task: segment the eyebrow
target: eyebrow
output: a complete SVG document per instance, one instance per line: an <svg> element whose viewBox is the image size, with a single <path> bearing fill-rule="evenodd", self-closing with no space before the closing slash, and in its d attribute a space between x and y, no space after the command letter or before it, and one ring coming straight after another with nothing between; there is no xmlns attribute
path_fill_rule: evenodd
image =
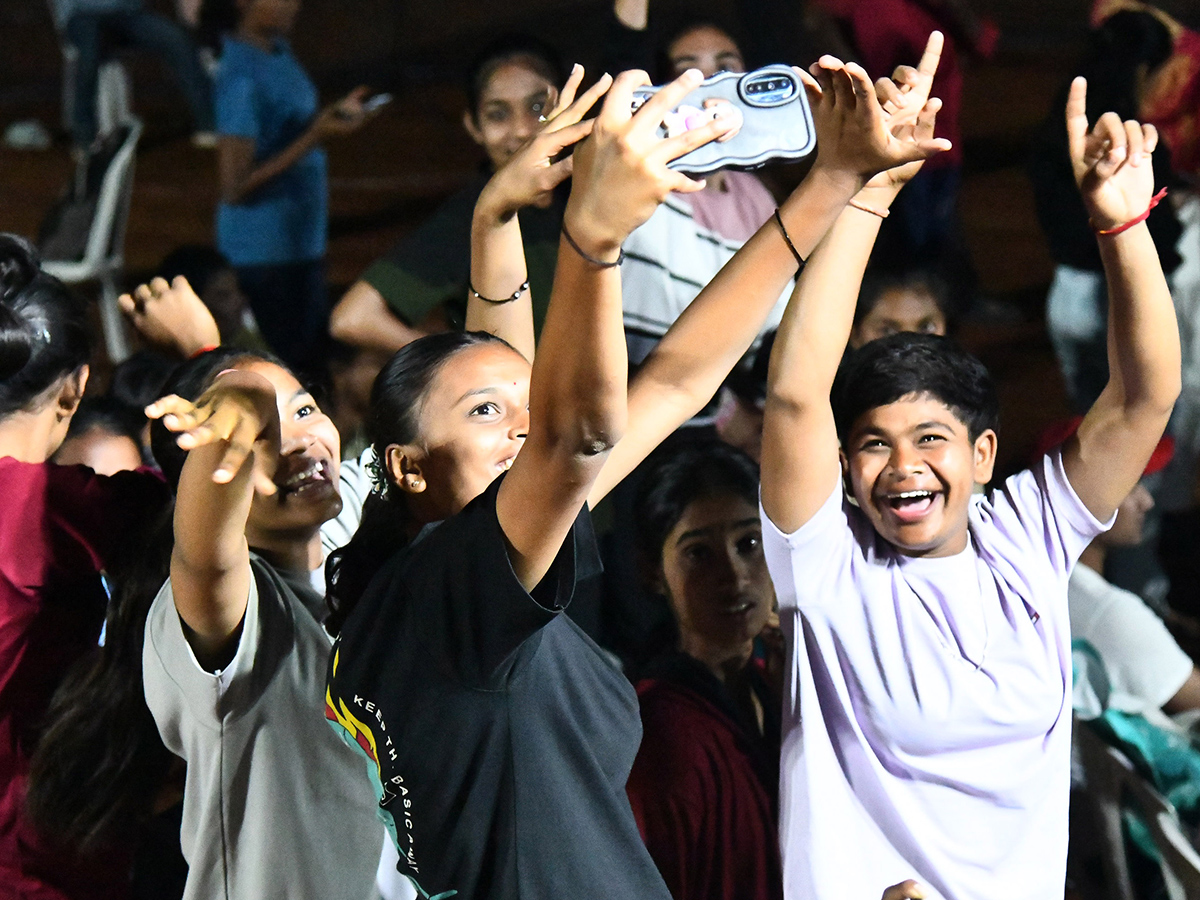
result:
<svg viewBox="0 0 1200 900"><path fill-rule="evenodd" d="M486 387L467 390L456 402L457 405L468 399L479 396L488 395L495 395L500 392L494 387Z"/></svg>
<svg viewBox="0 0 1200 900"><path fill-rule="evenodd" d="M676 546L677 546L692 538L700 537L720 527L719 525L713 525L706 528L700 528L691 530L684 533L677 539ZM756 517L741 520L730 526L730 530L735 530L750 526L757 526L761 525L760 519Z"/></svg>

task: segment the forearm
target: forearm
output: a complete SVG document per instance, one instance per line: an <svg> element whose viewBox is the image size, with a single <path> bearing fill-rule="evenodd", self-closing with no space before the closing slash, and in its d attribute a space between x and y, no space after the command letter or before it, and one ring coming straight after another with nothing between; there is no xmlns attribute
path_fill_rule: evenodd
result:
<svg viewBox="0 0 1200 900"><path fill-rule="evenodd" d="M527 283L527 270L521 232L517 215L498 212L487 207L482 197L472 221L471 254L471 285L487 300L481 299L468 292L465 330L488 332L504 339L529 360L534 358L535 344L531 293L527 287L516 299L508 300L521 285Z"/></svg>
<svg viewBox="0 0 1200 900"><path fill-rule="evenodd" d="M417 339L429 333L421 327L409 325L391 312L382 296L367 282L356 282L333 309L330 320L330 333L337 340L349 345L391 354Z"/></svg>
<svg viewBox="0 0 1200 900"><path fill-rule="evenodd" d="M316 129L310 127L299 137L280 152L260 163L251 165L246 171L229 179L223 187L222 194L222 201L229 204L237 204L246 200L252 193L288 170L320 143Z"/></svg>
<svg viewBox="0 0 1200 900"><path fill-rule="evenodd" d="M644 380L659 389L684 394L698 410L715 392L726 376L753 342L789 281L795 274L798 266L773 217L743 246L676 321L639 372L637 388ZM781 207L780 215L799 254L810 261L807 268L820 261L810 258L824 235L845 208L858 186L852 182L828 177L816 169Z"/></svg>
<svg viewBox="0 0 1200 900"><path fill-rule="evenodd" d="M619 267L601 268L583 259L565 239L561 240L552 296L532 374L530 437L581 457L597 457L615 445L625 430L628 366L623 326ZM593 247L584 242L586 251L601 259L615 258L619 248Z"/></svg>
<svg viewBox="0 0 1200 900"><path fill-rule="evenodd" d="M1146 414L1166 419L1179 393L1181 380L1181 355L1176 313L1152 238L1146 225L1140 224L1120 234L1100 236L1099 243L1110 295L1109 320L1110 382L1126 414Z"/></svg>
<svg viewBox="0 0 1200 900"><path fill-rule="evenodd" d="M177 610L198 643L197 652L214 653L235 633L243 617L249 588L249 552L244 532L253 495L252 475L253 457L249 457L229 483L219 484L213 481L213 474L227 445L222 442L195 448L189 452L179 483L174 521L175 541L171 564L172 584Z"/></svg>

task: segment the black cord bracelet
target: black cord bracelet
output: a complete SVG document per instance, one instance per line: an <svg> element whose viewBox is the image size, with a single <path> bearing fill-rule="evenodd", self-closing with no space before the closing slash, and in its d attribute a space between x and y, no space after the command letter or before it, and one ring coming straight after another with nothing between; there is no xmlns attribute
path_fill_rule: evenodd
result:
<svg viewBox="0 0 1200 900"><path fill-rule="evenodd" d="M492 299L484 296L478 292L470 282L468 285L469 291L473 297L490 304L501 305L516 301L525 292L529 289L529 282L527 278L511 296L500 299Z"/></svg>
<svg viewBox="0 0 1200 900"><path fill-rule="evenodd" d="M803 270L806 264L806 260L800 255L793 243L782 220L778 206L774 214L775 220L787 245L798 265L799 270Z"/></svg>
<svg viewBox="0 0 1200 900"><path fill-rule="evenodd" d="M562 234L568 243L577 254L585 260L594 265L601 268L612 268L620 265L623 261L625 257L623 249L620 250L618 257L615 261L604 261L590 255L583 250L568 231L564 222L562 228Z"/></svg>

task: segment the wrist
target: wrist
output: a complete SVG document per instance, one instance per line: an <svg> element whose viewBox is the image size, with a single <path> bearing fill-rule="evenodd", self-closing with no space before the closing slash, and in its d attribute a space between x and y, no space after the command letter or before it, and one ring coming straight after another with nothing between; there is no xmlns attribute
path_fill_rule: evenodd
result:
<svg viewBox="0 0 1200 900"><path fill-rule="evenodd" d="M563 216L563 228L570 236L571 242L588 257L597 260L609 261L616 260L620 254L624 239L610 228L605 228L584 211L574 210L569 205Z"/></svg>
<svg viewBox="0 0 1200 900"><path fill-rule="evenodd" d="M889 184L885 186L875 186L869 185L865 186L852 198L861 204L886 211L896 199L904 185L900 184Z"/></svg>
<svg viewBox="0 0 1200 900"><path fill-rule="evenodd" d="M518 212L518 208L503 202L501 198L496 197L485 187L476 205L473 216L473 225L479 227L487 229L499 228L509 223Z"/></svg>
<svg viewBox="0 0 1200 900"><path fill-rule="evenodd" d="M830 165L825 165L818 159L808 177L816 184L844 197L847 201L864 189L868 179L858 173Z"/></svg>

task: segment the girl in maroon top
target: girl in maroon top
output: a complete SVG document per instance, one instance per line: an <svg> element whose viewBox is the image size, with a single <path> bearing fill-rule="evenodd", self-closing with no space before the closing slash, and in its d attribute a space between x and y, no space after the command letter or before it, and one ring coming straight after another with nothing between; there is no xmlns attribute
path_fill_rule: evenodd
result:
<svg viewBox="0 0 1200 900"><path fill-rule="evenodd" d="M102 478L83 466L59 466L46 462L61 443L87 384L91 349L87 307L56 279L40 271L35 251L26 241L11 235L0 235L0 894L34 900L122 896L128 876L99 861L77 862L35 835L24 810L29 763L51 698L69 667L98 644L107 599L101 576L136 532L136 526L164 507L168 495L161 479L140 471Z"/></svg>
<svg viewBox="0 0 1200 900"><path fill-rule="evenodd" d="M647 846L675 900L781 900L783 893L777 822L779 743L779 687L755 651L756 639L779 633L768 627L775 599L762 550L761 527L757 512L758 470L754 462L738 450L716 441L703 441L663 451L644 476L637 509L639 540L655 593L666 596L678 627L677 649L653 662L637 685L644 736L626 786L631 805Z"/></svg>

